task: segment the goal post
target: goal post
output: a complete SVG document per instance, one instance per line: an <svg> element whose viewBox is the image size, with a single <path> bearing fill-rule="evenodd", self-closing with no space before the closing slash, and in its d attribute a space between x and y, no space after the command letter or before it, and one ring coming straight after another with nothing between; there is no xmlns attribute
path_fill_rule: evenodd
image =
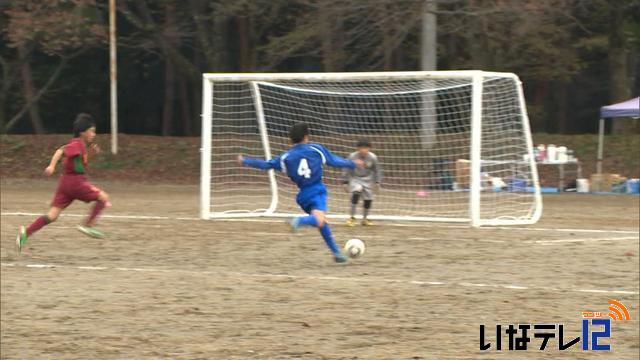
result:
<svg viewBox="0 0 640 360"><path fill-rule="evenodd" d="M266 126L263 107L259 87L257 82L250 82L252 96L255 106L256 116L262 145L264 152L264 156L266 160L272 160L272 155L269 143L268 132ZM278 198L278 190L275 175L275 171L272 169L268 171L271 196L271 201L269 206L265 212L267 214L273 214L277 208Z"/></svg>
<svg viewBox="0 0 640 360"><path fill-rule="evenodd" d="M312 141L320 143L344 158L355 150L357 139L367 138L383 169L384 179L374 202L371 219L466 222L474 226L536 223L541 214L542 204L528 118L520 81L515 74L477 71L245 74L203 74L200 216L205 219L218 218L271 216L279 217L300 215L301 211L295 202L297 190L285 174L239 167L235 162L237 154L270 159L289 149L288 128L297 121L310 124ZM347 218L351 197L342 190L342 169L325 168L324 179L329 191L329 218Z"/></svg>

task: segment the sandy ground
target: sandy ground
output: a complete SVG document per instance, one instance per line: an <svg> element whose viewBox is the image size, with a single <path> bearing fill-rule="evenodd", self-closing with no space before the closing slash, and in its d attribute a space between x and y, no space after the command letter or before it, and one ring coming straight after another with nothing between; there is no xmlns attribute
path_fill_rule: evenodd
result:
<svg viewBox="0 0 640 360"><path fill-rule="evenodd" d="M378 222L374 228L350 228L334 223L334 234L341 243L355 236L368 244L365 256L346 265L335 265L319 235L310 229L291 235L281 221L269 222L189 220L197 216L198 192L196 186L144 186L113 183L101 184L112 196L114 206L105 214L125 217L103 217L99 227L110 235L104 240L86 238L73 228L82 217L65 216L33 237L23 256L16 256L13 246L17 228L35 217L12 214L16 212L42 213L47 207L55 182L3 180L1 191L1 359L128 359L151 358L189 359L298 358L321 359L438 359L523 357L528 358L594 358L637 359L640 354L639 323L638 196L546 195L543 220L529 227L475 229L453 224L403 224ZM551 339L548 350L538 351L540 339L531 339L530 351L479 351L479 325L530 323L564 323L568 336L580 336L581 310L608 312L607 300L617 298L630 309L632 321L613 321L612 351L599 354L581 351L578 345L564 352L557 351L557 339ZM66 214L86 214L87 205L76 202ZM140 215L167 217L155 219L131 218ZM503 347L509 339L503 334Z"/></svg>

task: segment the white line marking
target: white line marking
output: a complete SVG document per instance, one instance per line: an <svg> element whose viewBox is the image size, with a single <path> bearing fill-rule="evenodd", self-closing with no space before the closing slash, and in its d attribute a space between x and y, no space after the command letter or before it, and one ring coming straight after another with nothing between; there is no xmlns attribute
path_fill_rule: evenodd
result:
<svg viewBox="0 0 640 360"><path fill-rule="evenodd" d="M56 267L54 265L44 264L27 264L26 267L31 268L52 268Z"/></svg>
<svg viewBox="0 0 640 360"><path fill-rule="evenodd" d="M296 235L290 232L271 232L251 231L247 231L248 234L260 236L262 235L267 236L289 236ZM207 230L206 232L210 234L223 234L227 235L231 232L229 231L215 230ZM302 228L300 233L304 233L302 231L306 231Z"/></svg>
<svg viewBox="0 0 640 360"><path fill-rule="evenodd" d="M640 234L640 231L630 230L616 230L594 229L574 229L552 228L518 227L504 227L506 226L494 227L489 226L477 228L479 230L493 230L497 229L506 230L543 231L573 232L592 233L608 233L631 234ZM181 217L130 215L112 215L104 214L100 218L121 219L158 220L198 221L203 219L195 217ZM384 222L384 227L413 227L426 228L430 227L435 228L472 229L468 226L444 225L439 223L427 222L423 224L413 224ZM283 223L283 220L277 219L254 218L256 219L247 218L241 219L213 219L205 221L232 222L253 222L276 223ZM1 212L0 216L39 216L43 213L13 212ZM62 214L63 217L85 217L87 214ZM342 225L339 223L332 223L332 225Z"/></svg>
<svg viewBox="0 0 640 360"><path fill-rule="evenodd" d="M529 288L527 287L515 285L505 285L502 287L509 289L519 289L517 290L521 289L524 290Z"/></svg>
<svg viewBox="0 0 640 360"><path fill-rule="evenodd" d="M540 289L552 292L560 292L564 290L558 289L560 288L548 287L543 287Z"/></svg>
<svg viewBox="0 0 640 360"><path fill-rule="evenodd" d="M460 283L457 283L457 285L467 287L474 287L472 286L479 287L498 287L495 285L486 284L478 283L471 283L464 282Z"/></svg>
<svg viewBox="0 0 640 360"><path fill-rule="evenodd" d="M247 231L248 234L259 236L280 236L284 237L289 236L294 236L298 235L291 232L275 232L253 231ZM378 239L393 240L395 236L372 235L366 234L368 235L362 235L362 240L374 239ZM309 227L308 228L299 230L299 234L312 233L317 234L317 230L313 228ZM228 235L230 231L216 230L207 230L206 232L209 234L219 234ZM410 238L410 240L440 240L445 241L444 239L438 239L416 238ZM469 239L459 239L462 240L471 240ZM284 221L282 224L284 225ZM445 240L450 241L452 240Z"/></svg>
<svg viewBox="0 0 640 360"><path fill-rule="evenodd" d="M562 232L595 233L605 233L628 234L640 234L640 231L628 230L616 230L594 229L582 229L560 228L542 228L528 227L512 226L514 227L506 226L486 226L484 227L474 228L480 230L493 230L497 229L504 230L512 230L535 231L555 231ZM444 225L433 223L429 223L427 224L388 224L389 226L402 227L437 227L459 229L471 229L471 226L449 225ZM386 222L383 226L387 226Z"/></svg>
<svg viewBox="0 0 640 360"><path fill-rule="evenodd" d="M421 281L415 280L354 277L350 278L331 276L313 276L282 274L230 272L222 271L217 272L209 271L199 271L175 269L174 270L166 269L142 268L118 267L111 268L107 267L81 266L73 266L50 264L30 264L0 263L1 267L21 267L42 269L53 268L59 268L89 270L111 270L127 272L168 273L184 273L196 275L212 275L251 278L265 278L303 280L335 281L348 282L373 283L392 283L410 285L444 285L466 287L486 287L519 290L524 290L564 292L610 293L636 295L640 294L638 291L618 290L584 289L560 289L545 287L530 287L517 285L503 284L467 283L468 282L452 283L433 281Z"/></svg>
<svg viewBox="0 0 640 360"><path fill-rule="evenodd" d="M475 239L462 239L458 238L454 239L434 238L416 237L412 237L408 239L410 240L427 241L468 241L477 242L498 243L503 243L506 241L498 240ZM363 235L363 239L365 239L371 236L367 235ZM384 238L389 238L388 236Z"/></svg>
<svg viewBox="0 0 640 360"><path fill-rule="evenodd" d="M158 269L142 268L132 268L120 267L116 267L115 270L124 271L144 272L164 272L162 273L172 272L169 270Z"/></svg>
<svg viewBox="0 0 640 360"><path fill-rule="evenodd" d="M127 215L109 215L105 214L100 216L101 218L124 219L154 220L172 220L172 218L165 216L149 216ZM43 214L40 213L14 212L2 212L1 215L4 216L40 216ZM86 215L80 214L62 214L59 216L66 217L86 217ZM199 220L199 218L179 218L182 220Z"/></svg>
<svg viewBox="0 0 640 360"><path fill-rule="evenodd" d="M612 241L633 240L640 240L640 237L619 237L615 238L595 238L573 239L558 239L546 240L524 241L523 243L540 245L545 246L561 245L569 243L584 242ZM460 238L452 239L417 237L412 237L407 240L428 241L464 241L473 242L496 243L505 243L508 241L500 240L479 239L467 238ZM290 232L272 232L250 231L249 234L257 236L281 236L285 237L294 235ZM362 240L375 239L380 239L393 240L394 237L377 235L368 235L362 235ZM207 233L212 234L228 234L230 231L212 230L207 230ZM56 226L54 225L50 228L65 229L76 229L76 226ZM518 242L509 242L515 245ZM313 229L308 229L309 231L313 231Z"/></svg>
<svg viewBox="0 0 640 360"><path fill-rule="evenodd" d="M593 238L571 239L560 239L542 240L538 240L532 242L540 245L555 245L565 243L587 242L610 241L634 240L640 240L640 237L617 237L613 238Z"/></svg>
<svg viewBox="0 0 640 360"><path fill-rule="evenodd" d="M557 245L562 245L566 243L587 242L610 241L635 240L640 240L640 237L616 237L614 238L593 238L571 239L559 239L545 240L525 241L524 243L534 244L546 246ZM263 236L291 236L291 232L269 232L251 231L251 235ZM454 241L466 241L492 243L503 243L508 242L503 240L473 239L466 239L458 238ZM416 237L412 237L407 240L430 241L452 241L452 239ZM362 239L392 239L389 236L363 235ZM207 233L214 234L228 234L228 231L212 230L208 230ZM55 225L50 228L67 229L75 229L75 226L55 226Z"/></svg>
<svg viewBox="0 0 640 360"><path fill-rule="evenodd" d="M573 232L596 233L609 233L630 234L640 234L640 231L628 230L615 230L593 229L574 229L552 228L542 228L510 227L494 227L494 229L507 229L505 230L512 229L518 230L541 231L548 231L569 232ZM483 229L490 229L491 227L480 228Z"/></svg>

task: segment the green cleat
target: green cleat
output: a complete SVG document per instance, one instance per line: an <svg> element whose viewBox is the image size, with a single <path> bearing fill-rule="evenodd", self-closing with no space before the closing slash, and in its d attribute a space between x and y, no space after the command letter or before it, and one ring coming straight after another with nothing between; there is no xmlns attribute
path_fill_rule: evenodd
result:
<svg viewBox="0 0 640 360"><path fill-rule="evenodd" d="M290 227L292 233L296 233L298 230L300 226L299 220L298 216L293 218L286 222Z"/></svg>
<svg viewBox="0 0 640 360"><path fill-rule="evenodd" d="M100 239L105 237L105 235L101 232L94 228L89 226L84 225L82 226L78 226L77 229L84 234L91 237Z"/></svg>
<svg viewBox="0 0 640 360"><path fill-rule="evenodd" d="M21 226L19 235L17 236L16 243L16 247L18 254L20 254L22 250L22 249L26 244L28 236L27 235L26 230L24 226Z"/></svg>
<svg viewBox="0 0 640 360"><path fill-rule="evenodd" d="M345 263L348 261L348 257L345 255L341 253L339 253L334 255L334 259L336 263Z"/></svg>

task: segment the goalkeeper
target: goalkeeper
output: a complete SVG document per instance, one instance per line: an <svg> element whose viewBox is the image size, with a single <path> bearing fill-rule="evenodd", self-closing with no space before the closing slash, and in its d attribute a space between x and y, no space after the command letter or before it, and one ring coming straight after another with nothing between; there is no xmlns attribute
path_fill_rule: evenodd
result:
<svg viewBox="0 0 640 360"><path fill-rule="evenodd" d="M349 157L350 160L360 159L364 164L364 168L345 169L344 174L343 184L348 185L348 191L351 195L351 200L350 217L347 221L347 226L355 226L356 219L355 218L356 208L361 196L363 200L363 213L362 226L369 226L373 225L368 218L374 197L374 188L378 188L379 184L382 179L382 170L376 155L370 151L371 145L367 139L360 139L357 144L357 151L352 153Z"/></svg>

